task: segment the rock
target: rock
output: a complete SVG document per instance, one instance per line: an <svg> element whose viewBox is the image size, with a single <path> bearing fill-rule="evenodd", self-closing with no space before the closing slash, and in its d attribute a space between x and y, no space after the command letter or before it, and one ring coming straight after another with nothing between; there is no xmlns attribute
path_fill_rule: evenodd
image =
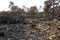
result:
<svg viewBox="0 0 60 40"><path fill-rule="evenodd" d="M56 37L56 33L58 32L52 30L48 30L46 31L45 32L45 36L49 38L51 40Z"/></svg>
<svg viewBox="0 0 60 40"><path fill-rule="evenodd" d="M58 26L57 29L60 30L60 26Z"/></svg>
<svg viewBox="0 0 60 40"><path fill-rule="evenodd" d="M34 28L39 29L44 31L47 30L49 27L47 25L43 24L36 24L38 25Z"/></svg>
<svg viewBox="0 0 60 40"><path fill-rule="evenodd" d="M32 24L32 20L30 19L25 19L25 22L23 23L28 24Z"/></svg>
<svg viewBox="0 0 60 40"><path fill-rule="evenodd" d="M60 22L56 19L54 19L54 20L49 23L51 23L56 25L56 23Z"/></svg>

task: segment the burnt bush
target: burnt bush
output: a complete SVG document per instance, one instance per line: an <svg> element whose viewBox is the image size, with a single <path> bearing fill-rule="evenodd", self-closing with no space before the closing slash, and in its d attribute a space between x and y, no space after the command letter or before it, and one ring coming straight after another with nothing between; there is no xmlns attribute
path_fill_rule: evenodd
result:
<svg viewBox="0 0 60 40"><path fill-rule="evenodd" d="M24 19L24 17L20 16L21 17L15 16L2 16L0 19L0 23L3 24L12 24L19 23L23 23Z"/></svg>

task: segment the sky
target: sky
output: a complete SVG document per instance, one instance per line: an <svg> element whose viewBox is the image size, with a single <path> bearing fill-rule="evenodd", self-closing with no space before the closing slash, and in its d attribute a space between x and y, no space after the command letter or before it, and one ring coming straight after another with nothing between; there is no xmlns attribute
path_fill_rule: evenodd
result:
<svg viewBox="0 0 60 40"><path fill-rule="evenodd" d="M21 6L25 6L29 8L32 6L37 6L38 9L40 6L44 7L44 1L46 0L0 0L0 11L7 10L5 11L9 10L8 5L9 7L9 3L10 1L14 2L14 4L21 8L23 7Z"/></svg>

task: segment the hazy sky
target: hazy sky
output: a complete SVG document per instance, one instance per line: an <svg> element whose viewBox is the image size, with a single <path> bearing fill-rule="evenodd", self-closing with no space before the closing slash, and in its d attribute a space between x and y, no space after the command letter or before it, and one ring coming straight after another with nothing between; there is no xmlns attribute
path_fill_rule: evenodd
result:
<svg viewBox="0 0 60 40"><path fill-rule="evenodd" d="M15 5L17 5L22 8L23 5L29 8L30 7L36 5L39 9L39 5L40 6L44 7L44 2L45 0L0 0L0 11L3 10L8 10L9 8L8 9L9 3L11 1L13 1Z"/></svg>

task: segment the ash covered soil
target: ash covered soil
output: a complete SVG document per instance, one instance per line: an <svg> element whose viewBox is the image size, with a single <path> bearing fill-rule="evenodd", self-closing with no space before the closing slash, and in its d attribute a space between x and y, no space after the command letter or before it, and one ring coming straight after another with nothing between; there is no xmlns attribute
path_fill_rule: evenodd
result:
<svg viewBox="0 0 60 40"><path fill-rule="evenodd" d="M60 40L60 21L56 19L55 19L52 21L42 21L35 19L25 19L25 21L20 23L12 24L0 24L0 40Z"/></svg>

